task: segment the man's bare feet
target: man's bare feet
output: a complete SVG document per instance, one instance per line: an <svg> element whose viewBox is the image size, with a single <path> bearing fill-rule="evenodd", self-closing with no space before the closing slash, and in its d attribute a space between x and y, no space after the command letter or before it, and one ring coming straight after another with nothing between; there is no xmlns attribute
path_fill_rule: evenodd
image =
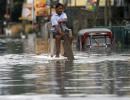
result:
<svg viewBox="0 0 130 100"><path fill-rule="evenodd" d="M59 55L56 55L57 58L59 58Z"/></svg>

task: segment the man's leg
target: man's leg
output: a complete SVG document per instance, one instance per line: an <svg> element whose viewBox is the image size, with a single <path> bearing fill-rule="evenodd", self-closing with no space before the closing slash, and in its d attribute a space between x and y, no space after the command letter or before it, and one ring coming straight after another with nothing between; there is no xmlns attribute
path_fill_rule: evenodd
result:
<svg viewBox="0 0 130 100"><path fill-rule="evenodd" d="M61 38L61 36L60 35L56 35L55 40L56 38L55 44L56 42L56 57L59 57L60 51Z"/></svg>

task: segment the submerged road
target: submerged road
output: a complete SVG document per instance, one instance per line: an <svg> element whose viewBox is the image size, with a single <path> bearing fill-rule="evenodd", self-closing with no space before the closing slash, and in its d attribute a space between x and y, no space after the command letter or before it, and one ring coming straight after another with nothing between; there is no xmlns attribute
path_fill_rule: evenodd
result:
<svg viewBox="0 0 130 100"><path fill-rule="evenodd" d="M130 90L130 49L125 50L121 49L122 50L108 52L104 51L100 52L93 52L95 53L89 52L89 53L84 51L80 52L74 49L75 60L71 61L63 60L54 60L50 59L48 54L42 54L38 55L33 52L34 49L32 49L33 45L30 47L22 41L16 40L1 40L0 57L0 100L65 100L69 100L73 99L78 100L111 100L109 99L118 100L129 100Z"/></svg>

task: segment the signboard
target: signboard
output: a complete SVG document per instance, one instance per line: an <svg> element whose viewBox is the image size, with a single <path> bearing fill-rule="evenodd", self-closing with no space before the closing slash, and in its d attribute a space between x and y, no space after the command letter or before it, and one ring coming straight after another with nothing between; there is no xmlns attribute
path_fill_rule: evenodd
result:
<svg viewBox="0 0 130 100"><path fill-rule="evenodd" d="M35 11L35 15L38 16L47 16L49 11L49 9L47 5L47 0L35 0L34 3Z"/></svg>
<svg viewBox="0 0 130 100"><path fill-rule="evenodd" d="M96 4L97 0L86 0L86 9L89 11L95 11L96 9Z"/></svg>
<svg viewBox="0 0 130 100"><path fill-rule="evenodd" d="M33 0L26 0L26 3L33 3Z"/></svg>
<svg viewBox="0 0 130 100"><path fill-rule="evenodd" d="M48 6L47 5L48 1L47 3L47 0L27 0L26 3L23 4L22 12L22 16L18 19L22 20L26 20L33 21L36 19L36 16L47 16L48 15L50 10Z"/></svg>
<svg viewBox="0 0 130 100"><path fill-rule="evenodd" d="M28 3L24 3L23 6L22 13L22 17L20 17L20 20L28 20L32 21L32 4L30 3L26 4Z"/></svg>

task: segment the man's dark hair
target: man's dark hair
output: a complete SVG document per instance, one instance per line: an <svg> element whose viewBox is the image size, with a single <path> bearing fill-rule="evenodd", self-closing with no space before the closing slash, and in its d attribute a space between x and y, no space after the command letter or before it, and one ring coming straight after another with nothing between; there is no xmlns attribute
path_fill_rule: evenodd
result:
<svg viewBox="0 0 130 100"><path fill-rule="evenodd" d="M57 3L55 7L56 8L58 8L60 6L64 7L64 5L60 3Z"/></svg>

